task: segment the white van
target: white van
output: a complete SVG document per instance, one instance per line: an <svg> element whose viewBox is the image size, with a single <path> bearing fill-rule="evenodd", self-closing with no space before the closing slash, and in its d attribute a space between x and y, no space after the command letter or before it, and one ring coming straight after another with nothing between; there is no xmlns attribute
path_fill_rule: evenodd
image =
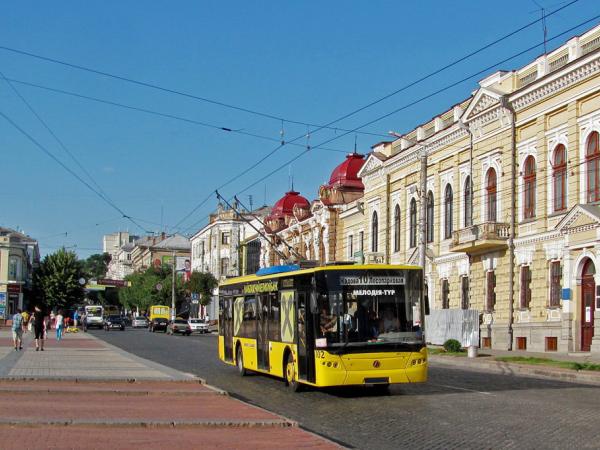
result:
<svg viewBox="0 0 600 450"><path fill-rule="evenodd" d="M103 316L104 310L101 305L89 305L85 307L85 320L83 324L85 332L88 328L92 327L103 328Z"/></svg>

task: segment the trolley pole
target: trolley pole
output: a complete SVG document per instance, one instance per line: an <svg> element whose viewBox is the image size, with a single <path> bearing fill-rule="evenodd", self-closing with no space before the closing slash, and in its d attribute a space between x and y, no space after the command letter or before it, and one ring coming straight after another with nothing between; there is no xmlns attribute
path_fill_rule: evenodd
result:
<svg viewBox="0 0 600 450"><path fill-rule="evenodd" d="M172 289L171 318L172 323L175 319L175 286L176 278L175 274L176 266L176 255L175 250L173 250L172 259Z"/></svg>

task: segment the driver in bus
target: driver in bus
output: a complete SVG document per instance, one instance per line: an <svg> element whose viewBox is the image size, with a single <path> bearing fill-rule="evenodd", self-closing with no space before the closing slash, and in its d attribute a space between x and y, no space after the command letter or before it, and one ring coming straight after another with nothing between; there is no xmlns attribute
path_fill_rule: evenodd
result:
<svg viewBox="0 0 600 450"><path fill-rule="evenodd" d="M383 317L380 322L380 332L385 333L396 331L399 331L400 326L398 318L394 316L392 308L388 307L384 310Z"/></svg>
<svg viewBox="0 0 600 450"><path fill-rule="evenodd" d="M336 332L337 330L337 315L329 314L326 307L323 307L321 311L320 318L320 328L323 335L327 333Z"/></svg>

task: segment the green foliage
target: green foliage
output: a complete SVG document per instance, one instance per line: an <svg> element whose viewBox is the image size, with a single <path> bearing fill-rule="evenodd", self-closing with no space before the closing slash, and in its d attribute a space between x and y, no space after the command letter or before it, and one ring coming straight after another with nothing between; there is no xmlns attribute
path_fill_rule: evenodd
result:
<svg viewBox="0 0 600 450"><path fill-rule="evenodd" d="M550 366L564 368L574 370L579 370L600 371L600 364L589 363L585 362L584 363L569 361L564 361L554 360L547 358L530 357L520 356L507 356L503 357L496 357L495 360L505 362L519 363L523 364L540 365Z"/></svg>
<svg viewBox="0 0 600 450"><path fill-rule="evenodd" d="M49 307L53 309L62 308L70 308L74 305L82 301L84 297L84 291L83 287L79 282L80 278L85 278L85 274L82 263L74 252L65 250L63 247L52 254L46 255L39 267L34 274L34 280L35 288L41 300Z"/></svg>
<svg viewBox="0 0 600 450"><path fill-rule="evenodd" d="M462 348L460 342L455 339L448 339L448 340L444 342L443 346L446 351L448 352L452 352L457 353L455 352L460 352Z"/></svg>
<svg viewBox="0 0 600 450"><path fill-rule="evenodd" d="M189 281L186 284L186 289L190 292L199 293L201 297L200 303L205 306L209 304L211 300L212 291L218 286L218 282L212 274L208 272L201 272L195 271L191 273Z"/></svg>
<svg viewBox="0 0 600 450"><path fill-rule="evenodd" d="M107 271L108 265L112 257L106 252L101 254L92 254L83 262L84 268L88 278L92 278L96 279L105 277Z"/></svg>
<svg viewBox="0 0 600 450"><path fill-rule="evenodd" d="M138 308L143 311L147 311L149 306L158 304L169 305L171 304L172 273L170 268L156 268L152 267L143 272L137 272L127 276L125 279L130 282L130 286L119 289L119 300L123 306L131 309ZM176 276L176 304L181 303L185 295L184 288L184 284L180 276ZM157 284L163 285L160 291L156 289Z"/></svg>

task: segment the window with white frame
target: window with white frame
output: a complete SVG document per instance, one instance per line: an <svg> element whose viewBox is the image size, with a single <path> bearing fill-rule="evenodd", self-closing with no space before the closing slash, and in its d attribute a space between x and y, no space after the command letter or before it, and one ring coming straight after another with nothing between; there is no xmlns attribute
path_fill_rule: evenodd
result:
<svg viewBox="0 0 600 450"><path fill-rule="evenodd" d="M452 188L450 184L448 184L445 189L444 202L444 238L448 239L452 237L453 227L453 192Z"/></svg>
<svg viewBox="0 0 600 450"><path fill-rule="evenodd" d="M400 250L400 229L401 231L400 225L401 227L400 220L400 206L396 204L394 211L394 252L399 252Z"/></svg>
<svg viewBox="0 0 600 450"><path fill-rule="evenodd" d="M566 210L567 206L566 201L567 169L566 148L562 143L556 146L553 152L552 161L552 171L553 193L553 211L558 212Z"/></svg>

